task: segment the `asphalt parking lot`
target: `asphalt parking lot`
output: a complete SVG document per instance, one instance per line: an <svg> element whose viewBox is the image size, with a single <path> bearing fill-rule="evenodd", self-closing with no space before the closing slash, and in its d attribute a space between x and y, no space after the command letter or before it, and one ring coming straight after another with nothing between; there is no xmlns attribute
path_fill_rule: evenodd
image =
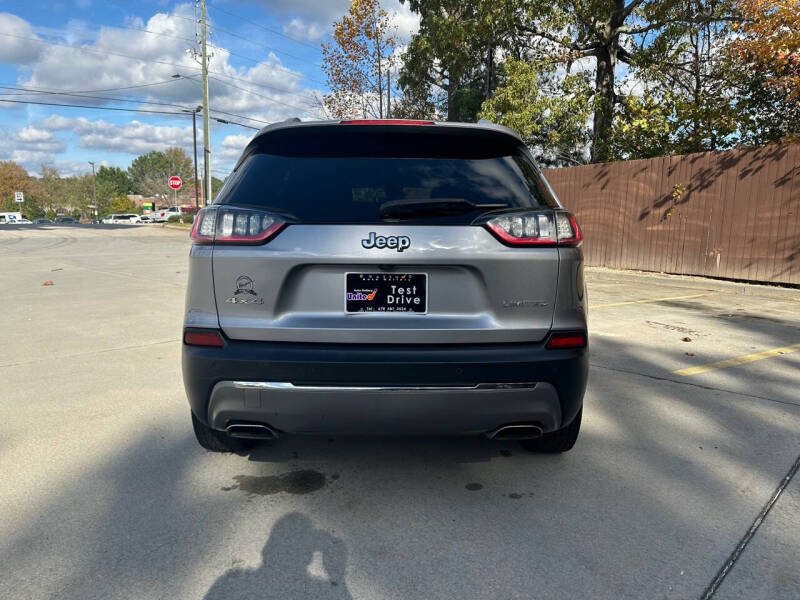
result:
<svg viewBox="0 0 800 600"><path fill-rule="evenodd" d="M0 300L4 308L0 357L0 588L1 598L647 598L699 598L705 593L800 455L800 290L593 269L589 273L591 371L582 434L573 451L560 456L531 456L512 444L476 439L282 439L243 456L205 454L193 439L180 373L180 334L189 243L186 232L161 227L11 227L0 230ZM800 598L800 475L795 475L713 594L713 598Z"/></svg>

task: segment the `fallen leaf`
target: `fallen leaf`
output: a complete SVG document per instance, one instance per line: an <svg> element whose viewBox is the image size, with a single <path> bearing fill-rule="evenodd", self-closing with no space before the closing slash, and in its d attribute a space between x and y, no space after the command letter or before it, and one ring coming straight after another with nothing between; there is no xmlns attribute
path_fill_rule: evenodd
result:
<svg viewBox="0 0 800 600"><path fill-rule="evenodd" d="M55 283L51 280L47 280L41 285L46 286L53 286L54 284Z"/></svg>
<svg viewBox="0 0 800 600"><path fill-rule="evenodd" d="M690 342L693 340L689 337L684 337L683 336L682 341L686 342Z"/></svg>
<svg viewBox="0 0 800 600"><path fill-rule="evenodd" d="M691 352L685 352L686 356L695 356L695 354Z"/></svg>

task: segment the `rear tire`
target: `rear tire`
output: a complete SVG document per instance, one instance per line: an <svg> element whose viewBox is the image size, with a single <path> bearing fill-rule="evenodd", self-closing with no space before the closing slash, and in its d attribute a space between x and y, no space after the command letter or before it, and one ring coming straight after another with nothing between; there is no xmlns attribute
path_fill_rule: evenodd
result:
<svg viewBox="0 0 800 600"><path fill-rule="evenodd" d="M191 412L192 424L196 439L200 445L205 449L212 452L233 453L244 451L252 447L253 441L249 440L234 438L224 432L216 430L204 424Z"/></svg>
<svg viewBox="0 0 800 600"><path fill-rule="evenodd" d="M566 452L573 447L578 437L580 429L582 414L582 407L571 423L565 427L556 431L545 434L539 438L530 440L525 440L520 442L522 447L527 450L532 452L553 454Z"/></svg>

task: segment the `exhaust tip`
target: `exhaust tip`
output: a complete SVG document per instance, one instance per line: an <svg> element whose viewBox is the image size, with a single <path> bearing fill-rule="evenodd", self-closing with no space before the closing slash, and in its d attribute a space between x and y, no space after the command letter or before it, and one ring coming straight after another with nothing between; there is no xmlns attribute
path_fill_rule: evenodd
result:
<svg viewBox="0 0 800 600"><path fill-rule="evenodd" d="M234 423L227 426L226 430L229 435L235 438L268 440L279 438L278 433L267 425L259 423Z"/></svg>
<svg viewBox="0 0 800 600"><path fill-rule="evenodd" d="M539 425L533 424L516 424L514 425L504 425L488 433L487 438L494 440L523 440L540 438L543 434L543 430Z"/></svg>

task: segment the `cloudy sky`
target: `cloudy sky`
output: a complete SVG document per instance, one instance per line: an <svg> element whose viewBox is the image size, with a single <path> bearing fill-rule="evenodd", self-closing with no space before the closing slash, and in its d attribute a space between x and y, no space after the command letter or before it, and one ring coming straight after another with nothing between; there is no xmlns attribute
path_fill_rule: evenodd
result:
<svg viewBox="0 0 800 600"><path fill-rule="evenodd" d="M137 154L178 145L191 153L192 137L191 115L181 111L201 104L200 66L191 53L199 48L196 3L161 0L4 0L0 5L0 100L14 100L0 103L0 160L14 160L36 175L42 163L55 167L64 175L86 172L89 161L126 168ZM207 0L213 57L209 63L211 116L255 128L293 116L307 118L320 116L314 100L326 91L324 74L320 67L320 43L329 39L331 22L346 12L349 0ZM212 122L212 174L224 178L255 131L246 127ZM384 0L383 6L394 16L400 38L407 40L419 22L398 0ZM57 107L32 102L80 105L76 107ZM120 107L139 111L103 110Z"/></svg>

